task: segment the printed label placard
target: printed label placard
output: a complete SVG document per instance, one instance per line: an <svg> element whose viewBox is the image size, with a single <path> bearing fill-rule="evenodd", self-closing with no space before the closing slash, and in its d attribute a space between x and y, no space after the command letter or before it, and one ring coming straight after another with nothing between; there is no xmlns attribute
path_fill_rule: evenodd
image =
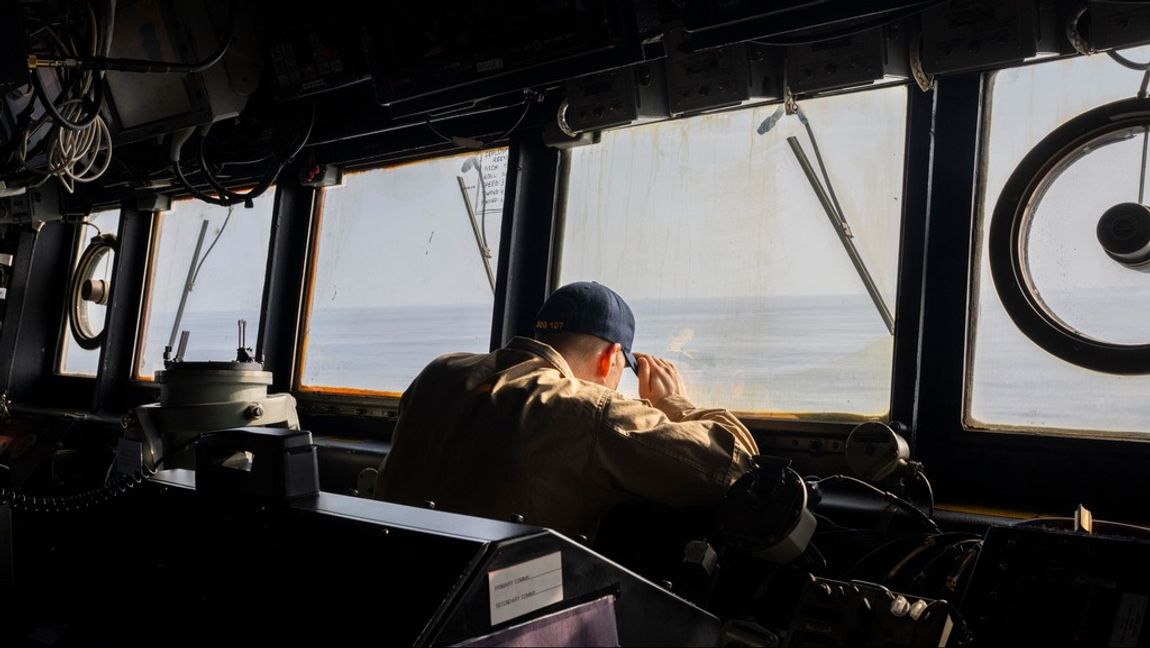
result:
<svg viewBox="0 0 1150 648"><path fill-rule="evenodd" d="M561 553L556 552L535 559L488 573L491 622L493 626L563 600L563 587Z"/></svg>

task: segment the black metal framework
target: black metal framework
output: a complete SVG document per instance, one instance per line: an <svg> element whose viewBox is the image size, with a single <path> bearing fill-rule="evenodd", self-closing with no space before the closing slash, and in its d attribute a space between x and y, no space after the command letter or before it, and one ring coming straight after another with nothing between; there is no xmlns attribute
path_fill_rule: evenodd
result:
<svg viewBox="0 0 1150 648"><path fill-rule="evenodd" d="M155 214L149 211L140 211L126 206L121 212L119 235L119 248L112 277L113 286L105 323L106 336L101 355L93 403L93 410L123 411L146 400L154 394L154 387L133 382L138 333L142 321L144 292L147 286Z"/></svg>
<svg viewBox="0 0 1150 648"><path fill-rule="evenodd" d="M292 293L291 278L287 287L278 286L285 278L279 273L269 273L265 290L270 295L282 292L284 300L299 299L297 318L294 324L297 337L291 341L294 355L290 365L278 364L273 387L284 383L283 391L292 391L307 410L326 416L350 415L358 418L393 419L399 396L387 392L331 387L310 388L300 384L300 371L307 345L306 333L312 305L320 231L323 226L324 192L316 189L307 206L307 225L294 224L296 262L302 265L298 292ZM515 292L530 291L529 284L508 278L524 267L530 273L531 255L509 241L528 241L539 224L514 225L512 221L523 182L521 176L531 176L531 186L547 182L546 163L536 159L550 150L540 144L525 156L518 155L520 146L525 140L533 142L539 139L537 129L523 129L510 142L492 143L488 148L508 147L508 164L501 227L500 251L492 314L491 348L498 348L504 330L515 330L516 323L504 324L508 290ZM403 148L390 162L425 161L467 152L456 149L443 151L440 145L430 146L438 154L418 156L413 160L407 157L413 151L429 148L423 140L406 133L389 141L402 143ZM379 158L382 154L379 150L369 155L359 142L352 150L363 159ZM388 163L356 165L356 173L386 168ZM285 253L285 248L274 245L269 260L269 270L277 254ZM285 200L284 204L299 218L302 206ZM286 381L278 367L290 366ZM306 243L302 249L299 242L306 229ZM282 267L293 268L292 261L282 262ZM378 435L377 425L373 424L367 428ZM282 218L277 202L276 219ZM294 270L289 270L290 277L295 277ZM530 195L542 195L535 190ZM286 326L282 322L272 327ZM549 219L545 224L549 232Z"/></svg>
<svg viewBox="0 0 1150 648"><path fill-rule="evenodd" d="M281 182L277 187L261 311L260 332L256 348L257 358L263 358L265 370L273 373L272 393L290 391L294 382L304 307L303 296L305 291L316 189L301 186L295 183Z"/></svg>
<svg viewBox="0 0 1150 648"><path fill-rule="evenodd" d="M63 289L70 275L71 247L74 240L72 228L62 223L48 223L19 230L6 302L5 323L0 333L0 390L15 403L56 400L49 391L54 385L57 340L64 311ZM81 399L69 398L69 405L75 407Z"/></svg>
<svg viewBox="0 0 1150 648"><path fill-rule="evenodd" d="M920 335L918 340L914 406L911 428L915 443L911 451L932 469L932 481L940 482L937 471L945 471L949 463L947 437L957 438L962 419L961 395L964 389L966 308L976 190L975 183L981 137L983 85L981 75L969 74L939 79L930 140L931 158L927 189L927 218L923 242L924 261ZM947 496L946 480L942 478L938 494L942 499Z"/></svg>
<svg viewBox="0 0 1150 648"><path fill-rule="evenodd" d="M967 356L972 278L977 269L974 241L977 221L976 201L981 193L985 79L981 74L966 74L940 79L931 138L932 147L920 341L913 429L915 439L914 456L926 464L939 501L1064 514L1080 502L1093 509L1098 518L1145 518L1139 503L1150 486L1150 446L1136 442L1070 438L970 429L963 424L967 381Z"/></svg>
<svg viewBox="0 0 1150 648"><path fill-rule="evenodd" d="M931 161L936 101L935 91L923 92L910 88L908 102L904 164L903 214L900 241L897 300L892 367L890 421L909 425L913 422L917 394L922 325L923 271L926 262L924 244L930 200Z"/></svg>
<svg viewBox="0 0 1150 648"><path fill-rule="evenodd" d="M976 73L942 77L935 92L909 92L896 329L891 394L891 420L909 423L915 458L925 461L940 500L1062 512L1081 501L1104 517L1130 516L1123 508L1150 487L1150 446L1131 442L1046 437L965 429L963 422L971 274L975 269L974 243L983 124L984 77ZM116 413L154 398L156 385L133 381L136 340L143 311L155 215L126 206L122 213L105 343L97 379L56 375L55 360L74 238L73 226L55 223L14 233L17 254L0 341L0 382L15 402ZM551 243L561 229L564 177L561 152L543 145L537 124L522 128L511 141L491 345L531 331L533 315L547 294L555 253ZM293 172L280 179L270 243L258 347L274 377L274 392L294 388L303 328L317 191L300 186ZM748 421L766 452L796 457L820 471L841 469L841 444L852 424L765 419ZM384 438L397 403L389 398L299 392L306 424L317 434L360 434L367 438ZM444 145L416 126L409 132L391 132L348 142L331 141L322 147L324 161L403 159L444 153ZM498 132L506 115L475 120L475 132Z"/></svg>
<svg viewBox="0 0 1150 648"><path fill-rule="evenodd" d="M152 388L134 386L130 383L131 363L134 354L137 323L151 232L151 213L129 210L122 211L115 259L105 322L105 333L96 378L57 373L60 347L66 343L68 298L78 225L61 222L46 223L37 229L24 229L20 233L6 319L13 324L5 327L0 337L0 363L4 378L4 388L17 410L23 407L62 411L121 412L152 397Z"/></svg>
<svg viewBox="0 0 1150 648"><path fill-rule="evenodd" d="M903 192L898 261L895 333L892 366L889 420L910 427L916 390L924 255L922 238L925 232L931 162L935 91L922 92L908 85L903 168ZM749 429L764 436L784 433L788 435L780 444L778 438L763 439L773 448L801 453L819 462L827 455L841 455L842 443L857 424L870 417L861 417L856 421L818 420L817 416L800 419L747 417L743 421ZM566 198L570 153L565 151L559 158L553 185L555 193L549 259L545 268L548 292L556 287L562 263L562 240L566 227ZM723 111L747 110L752 106L737 106ZM835 464L845 470L845 463L836 459ZM847 92L865 92L869 89L854 89Z"/></svg>
<svg viewBox="0 0 1150 648"><path fill-rule="evenodd" d="M536 131L514 138L509 153L507 195L514 198L504 202L503 229L501 236L498 276L495 299L497 307L493 317L491 349L501 347L516 335L531 336L534 331L534 316L545 299L550 287L548 281L549 256L557 206L561 152L544 145Z"/></svg>

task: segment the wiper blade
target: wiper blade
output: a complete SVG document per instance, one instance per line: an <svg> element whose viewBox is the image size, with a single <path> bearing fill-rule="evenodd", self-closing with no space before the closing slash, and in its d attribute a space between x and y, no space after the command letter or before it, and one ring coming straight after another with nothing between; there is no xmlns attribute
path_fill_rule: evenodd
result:
<svg viewBox="0 0 1150 648"><path fill-rule="evenodd" d="M205 218L202 222L188 271L187 278L184 285L168 343L165 349L163 357L165 364L170 360L172 350L176 343L177 336L189 295L193 288L198 268L202 265L201 252L209 224L209 220ZM185 335L181 337L179 349L176 356L177 360L182 360L187 344L186 330Z"/></svg>
<svg viewBox="0 0 1150 648"><path fill-rule="evenodd" d="M894 320L891 312L853 241L853 235L843 215L832 196L822 185L810 161L796 137L790 136L787 141L825 212L830 220L848 255L890 334L894 335Z"/></svg>
<svg viewBox="0 0 1150 648"><path fill-rule="evenodd" d="M794 108L795 114L806 131L812 146L818 166L825 182L825 188L838 217L840 225L845 231L847 236L854 238L840 203L835 192L815 136L809 121L799 105L795 103Z"/></svg>
<svg viewBox="0 0 1150 648"><path fill-rule="evenodd" d="M496 289L495 277L490 260L492 256L490 248L485 245L483 233L482 234L463 176L457 176L460 189L476 240L477 245L493 294Z"/></svg>

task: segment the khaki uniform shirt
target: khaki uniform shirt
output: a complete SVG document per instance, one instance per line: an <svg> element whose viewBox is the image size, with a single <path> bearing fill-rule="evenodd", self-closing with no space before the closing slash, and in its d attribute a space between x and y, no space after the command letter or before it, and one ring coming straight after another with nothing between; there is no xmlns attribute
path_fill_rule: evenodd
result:
<svg viewBox="0 0 1150 648"><path fill-rule="evenodd" d="M560 353L536 340L518 337L503 348L487 354L448 354L437 359L421 372L402 397L391 450L381 467L375 497L416 507L433 500L437 509L504 520L522 514L525 523L552 528L569 536L584 535L593 540L602 516L616 503L644 499L675 506L717 504L729 486L749 467L749 456L759 451L750 433L729 411L697 408L684 397L667 397L656 408L647 401L630 399L609 388L576 378Z"/></svg>

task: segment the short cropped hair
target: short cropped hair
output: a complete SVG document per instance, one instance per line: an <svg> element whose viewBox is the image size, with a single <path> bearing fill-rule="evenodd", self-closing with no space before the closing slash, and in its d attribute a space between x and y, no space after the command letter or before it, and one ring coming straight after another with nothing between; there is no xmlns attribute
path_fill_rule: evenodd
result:
<svg viewBox="0 0 1150 648"><path fill-rule="evenodd" d="M590 358L599 354L607 346L612 343L590 334L542 330L537 330L535 336L537 340L552 347L562 355L568 357Z"/></svg>

